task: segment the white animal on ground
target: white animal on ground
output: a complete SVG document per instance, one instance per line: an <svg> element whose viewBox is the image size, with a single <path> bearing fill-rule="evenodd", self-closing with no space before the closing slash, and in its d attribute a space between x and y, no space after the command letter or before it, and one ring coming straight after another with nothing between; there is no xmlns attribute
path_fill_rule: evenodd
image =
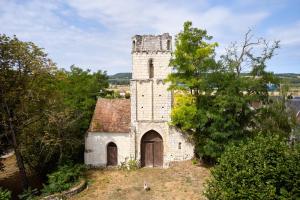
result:
<svg viewBox="0 0 300 200"><path fill-rule="evenodd" d="M146 182L145 180L144 182L144 189L145 191L149 191L150 189L150 188Z"/></svg>

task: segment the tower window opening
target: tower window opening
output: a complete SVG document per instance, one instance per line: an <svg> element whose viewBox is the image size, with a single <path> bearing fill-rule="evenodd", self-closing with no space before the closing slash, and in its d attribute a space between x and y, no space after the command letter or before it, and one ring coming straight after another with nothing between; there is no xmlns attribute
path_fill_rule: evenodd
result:
<svg viewBox="0 0 300 200"><path fill-rule="evenodd" d="M167 40L167 50L170 50L171 46L171 41L169 40Z"/></svg>
<svg viewBox="0 0 300 200"><path fill-rule="evenodd" d="M178 145L178 149L181 149L181 142L179 142Z"/></svg>
<svg viewBox="0 0 300 200"><path fill-rule="evenodd" d="M135 40L133 40L132 45L132 50L135 51L136 49L136 44Z"/></svg>
<svg viewBox="0 0 300 200"><path fill-rule="evenodd" d="M149 78L153 78L154 76L154 72L153 59L149 59Z"/></svg>

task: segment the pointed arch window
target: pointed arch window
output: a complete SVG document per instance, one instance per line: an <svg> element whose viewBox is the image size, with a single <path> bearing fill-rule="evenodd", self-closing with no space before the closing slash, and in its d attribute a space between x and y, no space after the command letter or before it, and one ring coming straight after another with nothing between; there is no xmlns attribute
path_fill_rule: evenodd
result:
<svg viewBox="0 0 300 200"><path fill-rule="evenodd" d="M149 78L153 78L154 76L154 72L153 59L149 59L148 63L149 69Z"/></svg>

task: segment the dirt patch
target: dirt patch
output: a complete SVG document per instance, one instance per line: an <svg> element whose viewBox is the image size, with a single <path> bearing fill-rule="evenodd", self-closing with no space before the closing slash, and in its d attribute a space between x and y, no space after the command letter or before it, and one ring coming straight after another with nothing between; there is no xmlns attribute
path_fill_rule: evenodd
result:
<svg viewBox="0 0 300 200"><path fill-rule="evenodd" d="M18 199L17 196L18 194L22 193L21 179L20 178L19 172L17 166L16 159L15 155L13 155L3 159L2 161L5 167L4 166L4 171L0 171L0 186L9 190L12 191L12 198L14 199ZM33 188L41 188L42 186L42 182L40 178L33 174L28 173L27 171L28 175L29 183L32 189Z"/></svg>
<svg viewBox="0 0 300 200"><path fill-rule="evenodd" d="M192 165L191 161L187 161L183 162L178 162L168 169L152 168L144 168L134 171L129 172L115 169L97 170L90 170L87 172L87 176L90 181L88 188L86 190L72 198L74 200L79 200L84 199L88 200L101 199L115 199L113 200L136 199L144 200L153 199L170 199L174 200L189 199L205 199L203 195L203 186L206 180L210 175L209 169L205 167ZM143 186L145 180L152 190L148 191L144 191Z"/></svg>

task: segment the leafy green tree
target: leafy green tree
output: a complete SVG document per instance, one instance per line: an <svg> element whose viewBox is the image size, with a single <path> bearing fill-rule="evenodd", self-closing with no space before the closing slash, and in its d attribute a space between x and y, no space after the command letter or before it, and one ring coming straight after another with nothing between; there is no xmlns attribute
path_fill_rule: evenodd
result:
<svg viewBox="0 0 300 200"><path fill-rule="evenodd" d="M64 105L74 110L78 118L77 122L80 130L80 134L84 134L88 128L91 117L93 113L97 98L98 97L106 95L106 88L109 86L108 81L108 77L106 72L98 71L92 74L90 70L83 70L73 65L70 71L62 71L58 74L59 80L57 84L60 92L62 92L63 96Z"/></svg>
<svg viewBox="0 0 300 200"><path fill-rule="evenodd" d="M167 78L170 83L170 89L177 90L184 94L189 94L186 101L181 103L176 104L172 112L172 123L192 135L196 144L196 153L204 160L210 162L215 162L222 153L229 142L238 142L258 131L259 122L263 122L255 118L259 116L257 113L264 111L265 106L261 106L261 109L251 108L253 103L258 102L262 105L269 105L268 84L279 84L278 80L273 74L265 70L267 61L274 55L274 51L279 47L278 41L271 45L264 40L260 39L253 42L249 32L246 33L245 40L242 44L241 50L239 50L236 44L227 49L227 53L221 57L220 61L215 61L215 51L216 43L208 43L213 38L207 35L206 31L197 28L193 28L191 22L184 23L184 30L177 35L176 40L176 49L170 65L175 71ZM245 66L250 72L248 76L241 76ZM257 49L263 49L258 56Z"/></svg>
<svg viewBox="0 0 300 200"><path fill-rule="evenodd" d="M278 134L270 135L260 135L252 139L250 139L237 145L230 145L221 157L217 166L212 171L212 179L208 181L207 188L205 194L206 197L211 200L218 199L226 200L233 199L286 199L296 199L300 197L300 146L289 146L286 141L286 138L282 137Z"/></svg>
<svg viewBox="0 0 300 200"><path fill-rule="evenodd" d="M4 35L0 35L0 116L1 136L4 135L9 138L14 149L17 160L17 164L20 172L23 188L28 188L28 181L22 155L20 149L20 141L18 137L21 134L23 129L38 121L42 118L42 113L47 103L48 98L51 96L51 92L44 90L51 81L52 72L55 68L55 66L42 50L32 43L19 41L16 37L11 38Z"/></svg>
<svg viewBox="0 0 300 200"><path fill-rule="evenodd" d="M0 34L0 134L1 144L10 145L14 148L21 177L22 183L24 189L28 188L28 184L24 162L32 170L42 176L55 168L59 165L71 161L75 162L82 159L84 147L84 134L88 127L96 102L98 96L106 95L106 89L108 86L108 78L105 72L100 71L93 73L88 70L83 70L74 66L71 67L71 71L62 70L58 70L51 60L47 56L42 49L30 42L22 42L15 37L11 38ZM4 150L1 148L0 153Z"/></svg>
<svg viewBox="0 0 300 200"><path fill-rule="evenodd" d="M72 66L70 71L62 70L57 70L55 74L55 83L52 87L52 91L55 91L49 102L52 102L44 113L44 118L33 126L29 127L22 136L23 146L24 144L23 152L26 162L33 169L41 174L45 174L55 169L57 165L61 165L70 162L82 162L83 158L84 144L84 135L89 126L89 122L93 113L97 98L98 97L106 94L106 89L108 86L108 78L105 72L97 71L99 72L92 73L88 70L83 70L77 67ZM37 138L32 142L30 138Z"/></svg>

